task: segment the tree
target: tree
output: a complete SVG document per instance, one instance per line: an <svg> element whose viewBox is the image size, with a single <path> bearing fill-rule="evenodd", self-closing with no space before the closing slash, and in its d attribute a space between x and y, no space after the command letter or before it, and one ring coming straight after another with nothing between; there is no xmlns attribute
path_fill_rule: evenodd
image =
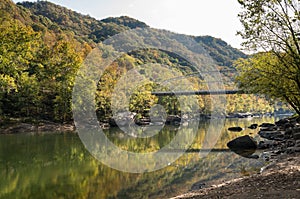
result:
<svg viewBox="0 0 300 199"><path fill-rule="evenodd" d="M35 89L38 85L34 75L30 74L31 68L31 63L33 62L34 58L40 47L41 40L40 35L36 33L29 27L27 27L16 20L12 20L8 18L2 18L0 21L0 83L0 112L6 114L14 115L19 113L27 117L30 112L35 108L37 99Z"/></svg>
<svg viewBox="0 0 300 199"><path fill-rule="evenodd" d="M44 56L42 62L44 67L40 71L40 82L42 89L46 91L43 95L45 99L43 103L49 104L48 108L51 108L53 112L52 119L63 122L70 121L72 117L71 105L72 91L74 85L75 77L82 60L78 53L77 53L73 44L63 39L57 40L54 46L44 49Z"/></svg>
<svg viewBox="0 0 300 199"><path fill-rule="evenodd" d="M294 108L296 112L300 114L300 29L299 27L300 23L299 0L238 0L244 10L238 15L243 26L243 30L237 33L244 39L243 46L254 52L263 51L256 54L247 60L240 60L235 64L240 71L240 74L237 79L238 85L243 89L250 92L263 94L271 98L275 98L283 100L287 102Z"/></svg>

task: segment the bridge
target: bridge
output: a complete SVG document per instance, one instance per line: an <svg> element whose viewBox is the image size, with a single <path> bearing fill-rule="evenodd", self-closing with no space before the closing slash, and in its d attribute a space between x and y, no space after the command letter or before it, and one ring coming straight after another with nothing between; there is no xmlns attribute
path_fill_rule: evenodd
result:
<svg viewBox="0 0 300 199"><path fill-rule="evenodd" d="M221 95L238 94L245 94L245 92L241 90L226 90L214 91L204 90L201 90L197 91L184 91L166 92L153 92L150 94L157 96L179 96L186 95L184 96L197 95Z"/></svg>

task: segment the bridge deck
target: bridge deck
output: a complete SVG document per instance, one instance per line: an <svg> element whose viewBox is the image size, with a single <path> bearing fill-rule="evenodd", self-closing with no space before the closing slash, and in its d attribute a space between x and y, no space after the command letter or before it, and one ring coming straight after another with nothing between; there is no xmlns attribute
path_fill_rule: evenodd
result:
<svg viewBox="0 0 300 199"><path fill-rule="evenodd" d="M241 90L227 90L213 91L205 90L202 90L198 91L185 91L165 92L152 92L152 95L159 96L175 96L186 95L184 96L193 95L219 95L236 94L244 94L245 92Z"/></svg>

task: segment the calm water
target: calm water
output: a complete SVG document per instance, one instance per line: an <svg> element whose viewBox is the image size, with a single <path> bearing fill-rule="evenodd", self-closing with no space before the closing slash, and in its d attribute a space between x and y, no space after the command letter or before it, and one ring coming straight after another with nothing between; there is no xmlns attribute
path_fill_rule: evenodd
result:
<svg viewBox="0 0 300 199"><path fill-rule="evenodd" d="M44 198L89 198L93 199L110 198L167 198L188 191L197 181L209 184L216 180L222 180L254 172L265 163L261 160L246 159L226 150L211 153L202 159L198 153L187 153L178 160L167 167L158 171L144 174L135 174L125 173L109 168L93 158L85 148L76 134L45 134L41 135L23 134L21 135L0 135L0 198ZM106 132L114 143L125 149L133 151L151 151L156 150L165 145L176 135L176 127L170 127L164 129L159 135L148 139L137 140L124 135L117 129L111 129ZM245 129L242 133L229 132L225 129L231 126L240 126L244 128L253 123L274 122L274 118L254 118L250 119L235 119L227 120L221 135L218 139L215 149L227 149L226 144L229 140L244 134L256 134L257 130ZM202 122L199 128L197 137L191 148L200 149L208 127L207 122Z"/></svg>

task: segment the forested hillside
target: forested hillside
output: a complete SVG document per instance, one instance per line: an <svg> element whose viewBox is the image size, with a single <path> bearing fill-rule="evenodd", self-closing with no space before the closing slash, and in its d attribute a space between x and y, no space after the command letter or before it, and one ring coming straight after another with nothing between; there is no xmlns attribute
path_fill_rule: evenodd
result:
<svg viewBox="0 0 300 199"><path fill-rule="evenodd" d="M0 0L0 40L2 44L0 48L0 108L1 118L19 117L50 120L62 122L72 121L71 98L74 80L79 67L88 54L99 42L128 29L149 27L144 23L126 16L98 20L46 1L26 2L15 4L10 0ZM106 118L111 116L111 93L118 80L129 69L147 63L156 63L165 64L183 71L183 75L192 73L192 69L185 59L180 59L170 52L161 51L153 49L145 49L133 52L115 61L100 80L96 94L97 110L99 117ZM208 36L202 37L192 37L205 48L217 64L226 81L232 81L235 74L233 63L236 59L247 56L240 51L233 48L224 41ZM228 96L228 113L236 112L257 111L265 112L272 110L263 98L257 98L259 105L255 105L253 97L245 95ZM156 87L152 82L148 82L137 91L131 101L130 109L142 116L149 107L158 102L158 98L148 93ZM163 102L169 114L180 114L180 108L173 97L166 97ZM209 105L206 98L198 96L202 113L209 113ZM200 79L193 76L196 90L202 87Z"/></svg>
<svg viewBox="0 0 300 199"><path fill-rule="evenodd" d="M71 10L49 2L41 1L37 3L29 2L17 3L21 6L29 9L34 15L38 16L42 16L46 17L57 24L62 30L73 32L77 40L92 41L97 42L102 41L110 36L117 34L128 29L140 27L141 28L148 26L144 23L139 21L125 16L117 18L108 18L100 21L87 15L83 15L79 13L75 12Z"/></svg>
<svg viewBox="0 0 300 199"><path fill-rule="evenodd" d="M246 58L247 56L242 52L237 49L233 48L226 43L225 41L209 36L201 36L199 37L195 37L195 41L202 43L205 49L210 52L210 56L213 57L218 64L221 65L227 66L233 68L233 61L238 59L241 58Z"/></svg>

